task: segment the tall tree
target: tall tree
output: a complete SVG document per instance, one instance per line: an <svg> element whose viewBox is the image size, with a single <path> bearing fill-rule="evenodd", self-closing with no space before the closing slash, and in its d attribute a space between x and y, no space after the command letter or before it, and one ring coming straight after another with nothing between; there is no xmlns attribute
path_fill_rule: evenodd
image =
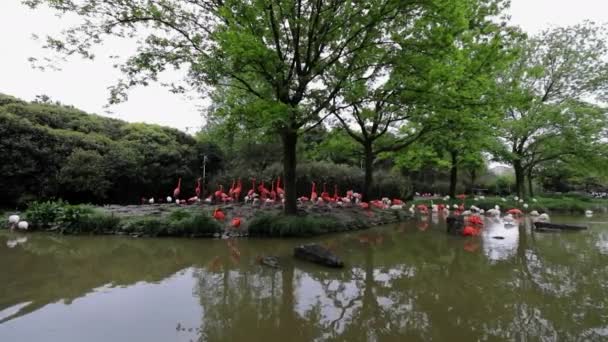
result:
<svg viewBox="0 0 608 342"><path fill-rule="evenodd" d="M491 111L481 112L493 100L494 76L506 66L513 56L511 49L504 49L505 41L517 36L516 30L506 26L505 21L497 22L496 17L500 18L507 2L501 1L458 0L460 1L433 1L433 11L428 11L412 24L401 24L395 30L399 35L393 48L373 51L366 56L370 59L366 68L352 74L357 77L341 90L333 106L336 117L345 131L362 147L365 163L365 177L363 193L366 197L373 181L373 164L379 154L398 151L405 148L431 131L441 129L434 137L441 140L449 149L455 161L462 144L470 145L473 134L476 138L488 131L477 128L491 124L487 120ZM475 120L484 120L483 124L466 124ZM458 167L454 161L453 172Z"/></svg>
<svg viewBox="0 0 608 342"><path fill-rule="evenodd" d="M499 133L505 145L497 154L501 160L511 164L515 170L517 195L524 196L525 191L525 176L531 177L533 170L537 165L592 148L593 144L598 142L601 129L605 124L605 118L600 109L584 102L605 99L608 94L608 64L606 60L608 49L606 42L605 28L588 22L578 25L547 30L523 43L521 57L498 79L504 95L502 108L504 117Z"/></svg>
<svg viewBox="0 0 608 342"><path fill-rule="evenodd" d="M92 57L90 49L107 35L122 36L147 35L140 41L138 51L122 66L127 78L112 91L114 101L119 99L129 87L157 80L158 75L168 67L187 67L189 71L188 83L198 89L204 89L206 85L237 87L253 96L255 105L259 110L255 117L280 136L282 141L286 197L285 212L291 214L296 213L296 145L299 136L322 119L323 111L344 85L347 78L355 69L365 67L361 61L368 51L388 43L390 24L399 16L415 18L429 1L368 0L364 1L256 0L246 2L239 0L138 0L134 1L112 0L101 1L93 0L23 0L26 4L35 7L43 3L64 13L76 13L84 19L83 24L66 31L65 36L59 39L51 38L47 40L49 46L67 54L78 53L88 58ZM183 90L183 86L175 86L175 90ZM337 77L326 78L329 73Z"/></svg>

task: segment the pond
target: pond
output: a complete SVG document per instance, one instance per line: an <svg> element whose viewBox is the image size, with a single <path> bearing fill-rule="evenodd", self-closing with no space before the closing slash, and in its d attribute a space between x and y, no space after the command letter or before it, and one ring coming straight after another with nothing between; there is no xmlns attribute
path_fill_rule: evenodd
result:
<svg viewBox="0 0 608 342"><path fill-rule="evenodd" d="M482 235L473 239L446 235L443 220L434 216L429 222L414 221L356 232L298 240L234 240L140 239L121 237L64 237L40 233L20 235L6 231L0 232L0 341L90 342L125 341L314 341L406 341L547 340L608 340L608 217L553 217L553 222L590 224L589 231L569 233L532 233L529 221L522 221L519 227L509 228L488 218ZM324 244L343 258L347 266L342 270L329 269L295 260L291 257L294 246L309 240ZM259 255L278 255L283 265L280 271L261 266L255 261Z"/></svg>

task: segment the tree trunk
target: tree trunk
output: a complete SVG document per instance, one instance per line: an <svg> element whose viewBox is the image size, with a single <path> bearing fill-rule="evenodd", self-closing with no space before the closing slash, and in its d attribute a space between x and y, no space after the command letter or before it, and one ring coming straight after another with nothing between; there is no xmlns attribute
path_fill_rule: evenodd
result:
<svg viewBox="0 0 608 342"><path fill-rule="evenodd" d="M528 182L528 191L529 197L534 197L533 184L532 171L531 168L528 172L527 176Z"/></svg>
<svg viewBox="0 0 608 342"><path fill-rule="evenodd" d="M297 131L286 129L282 135L282 139L284 151L283 156L283 164L285 199L284 211L286 215L295 215L297 211L296 176L296 157Z"/></svg>
<svg viewBox="0 0 608 342"><path fill-rule="evenodd" d="M475 169L471 169L470 174L471 178L470 176L471 185L470 183L471 189L471 194L473 194L474 196L475 190L475 184L477 176L477 173Z"/></svg>
<svg viewBox="0 0 608 342"><path fill-rule="evenodd" d="M364 146L365 160L364 162L365 166L364 170L365 174L362 195L364 201L368 201L371 195L370 194L373 182L373 164L375 157L372 148L371 144Z"/></svg>
<svg viewBox="0 0 608 342"><path fill-rule="evenodd" d="M456 187L458 178L457 161L457 152L452 151L451 153L450 151L451 159L450 180L449 196L453 199L456 198Z"/></svg>
<svg viewBox="0 0 608 342"><path fill-rule="evenodd" d="M515 173L516 187L516 194L521 198L523 198L525 193L525 179L524 170L519 160L515 160L513 163Z"/></svg>

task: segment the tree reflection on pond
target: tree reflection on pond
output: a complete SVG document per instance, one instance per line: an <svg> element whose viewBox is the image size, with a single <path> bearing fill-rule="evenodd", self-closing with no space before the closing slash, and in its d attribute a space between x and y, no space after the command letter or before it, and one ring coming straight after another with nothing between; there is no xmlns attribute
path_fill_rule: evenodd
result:
<svg viewBox="0 0 608 342"><path fill-rule="evenodd" d="M530 231L530 222L522 221L519 227L507 228L488 219L481 237L467 238L446 235L441 219L436 223L430 220L427 230L420 230L416 222L312 239L331 248L346 261L347 267L340 270L326 269L291 258L293 247L304 240L242 240L235 242L212 240L133 239L110 237L62 237L32 234L22 243L9 247L6 243L20 237L8 232L0 233L0 263L5 281L0 289L0 341L64 341L82 338L88 341L122 341L139 339L149 341L233 341L265 339L298 341L325 340L357 341L506 339L511 340L602 340L608 335L608 274L605 225L593 225L589 231L572 234L541 234ZM262 266L256 260L260 255L279 255L281 270Z"/></svg>

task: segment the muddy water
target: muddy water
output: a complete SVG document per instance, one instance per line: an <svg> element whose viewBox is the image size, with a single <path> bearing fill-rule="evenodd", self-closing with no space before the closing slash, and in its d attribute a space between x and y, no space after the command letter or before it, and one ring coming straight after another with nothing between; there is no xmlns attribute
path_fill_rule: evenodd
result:
<svg viewBox="0 0 608 342"><path fill-rule="evenodd" d="M306 341L319 340L363 341L588 340L608 340L608 217L554 217L553 222L588 223L591 230L573 233L534 233L525 221L518 227L507 227L488 218L482 236L471 238L447 236L442 218L434 217L426 221L415 221L363 231L303 240L236 240L137 239L117 237L61 237L43 234L20 235L4 231L0 232L0 341L88 341L92 342L121 341ZM293 246L308 241L323 243L342 257L347 265L343 270L328 269L295 260L291 257ZM259 255L277 255L284 266L279 270L260 266L255 260Z"/></svg>

